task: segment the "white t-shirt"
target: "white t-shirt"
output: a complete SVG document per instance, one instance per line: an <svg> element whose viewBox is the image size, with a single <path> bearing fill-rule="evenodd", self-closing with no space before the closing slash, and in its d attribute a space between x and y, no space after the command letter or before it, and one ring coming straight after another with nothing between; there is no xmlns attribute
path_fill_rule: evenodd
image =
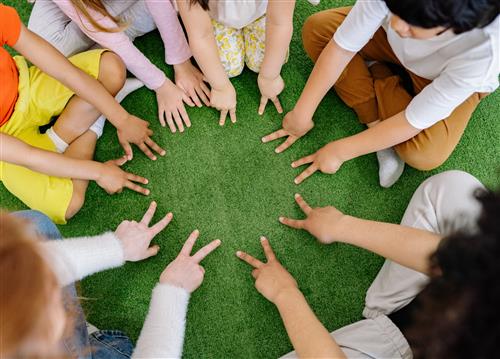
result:
<svg viewBox="0 0 500 359"><path fill-rule="evenodd" d="M211 18L226 26L239 29L249 25L264 15L267 10L267 0L209 0L209 13Z"/></svg>
<svg viewBox="0 0 500 359"><path fill-rule="evenodd" d="M400 37L390 26L391 13L382 0L358 0L353 8L333 37L337 44L348 51L357 52L363 48L381 26L385 29L388 41L398 59L408 70L421 77L432 80L409 104L405 113L410 124L417 129L424 129L449 116L455 108L476 92L493 92L499 86L500 60L499 48L500 34L500 15L485 28L472 30L458 35L451 30L427 40Z"/></svg>

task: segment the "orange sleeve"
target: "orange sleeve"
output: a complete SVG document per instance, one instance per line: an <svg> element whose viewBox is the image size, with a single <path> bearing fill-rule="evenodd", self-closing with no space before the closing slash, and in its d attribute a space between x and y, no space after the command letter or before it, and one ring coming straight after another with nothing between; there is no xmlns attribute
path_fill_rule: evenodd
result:
<svg viewBox="0 0 500 359"><path fill-rule="evenodd" d="M19 16L17 12L14 8L0 4L0 46L6 44L10 46L14 46L17 42L19 38L21 29L21 21Z"/></svg>

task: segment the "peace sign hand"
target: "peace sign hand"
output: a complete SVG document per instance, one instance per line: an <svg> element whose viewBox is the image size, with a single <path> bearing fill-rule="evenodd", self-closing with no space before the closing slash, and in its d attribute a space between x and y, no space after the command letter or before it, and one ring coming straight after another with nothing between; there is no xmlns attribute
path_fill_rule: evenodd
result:
<svg viewBox="0 0 500 359"><path fill-rule="evenodd" d="M283 224L296 229L303 229L307 231L312 235L317 238L320 243L329 244L339 240L343 235L342 223L346 216L334 207L330 206L321 208L313 208L303 199L301 195L296 194L295 199L297 203L306 216L305 220L298 220L280 216L279 221Z"/></svg>
<svg viewBox="0 0 500 359"><path fill-rule="evenodd" d="M124 220L115 231L115 235L119 240L122 246L125 260L128 261L140 261L155 255L159 252L159 245L150 246L152 239L168 225L173 218L173 214L169 213L160 221L151 227L149 227L150 222L156 210L157 206L156 202L152 202L140 222Z"/></svg>
<svg viewBox="0 0 500 359"><path fill-rule="evenodd" d="M191 293L195 291L202 283L204 278L205 270L199 263L222 243L220 240L215 240L202 248L191 257L191 252L196 240L199 235L199 231L195 230L188 238L176 259L167 266L160 277L160 283L167 284L182 288Z"/></svg>
<svg viewBox="0 0 500 359"><path fill-rule="evenodd" d="M276 131L262 138L262 142L265 143L276 140L280 138L286 137L285 141L275 149L275 153L280 153L284 151L294 144L297 140L303 136L308 132L314 127L314 122L310 119L304 118L293 111L291 111L285 115L282 124L282 129Z"/></svg>
<svg viewBox="0 0 500 359"><path fill-rule="evenodd" d="M345 161L339 156L339 152L337 149L337 142L331 142L313 154L302 158L292 163L292 167L296 168L306 164L310 164L308 168L307 168L294 179L295 184L299 184L319 170L323 173L330 174L336 173L343 163Z"/></svg>
<svg viewBox="0 0 500 359"><path fill-rule="evenodd" d="M273 303L276 303L281 294L286 293L290 290L297 290L298 288L296 281L277 259L271 247L267 238L261 236L261 243L268 263L264 263L244 252L240 251L236 252L236 256L253 267L252 275L256 280L255 285L257 290L267 299Z"/></svg>

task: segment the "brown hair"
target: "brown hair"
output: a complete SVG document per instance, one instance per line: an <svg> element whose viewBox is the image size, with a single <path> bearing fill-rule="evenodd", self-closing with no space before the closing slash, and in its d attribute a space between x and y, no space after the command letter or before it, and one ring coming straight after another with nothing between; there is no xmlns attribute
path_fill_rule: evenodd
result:
<svg viewBox="0 0 500 359"><path fill-rule="evenodd" d="M197 4L201 6L203 10L207 11L208 9L209 11L209 0L191 0L190 3L192 5Z"/></svg>
<svg viewBox="0 0 500 359"><path fill-rule="evenodd" d="M5 213L0 213L0 340L2 344L0 348L0 357L11 356L18 356L39 357L48 354L55 354L53 348L37 348L36 353L31 353L28 345L33 342L40 343L47 342L53 334L47 327L48 318L47 308L53 304L54 296L60 288L55 275L46 263L39 244L38 237L27 221L15 217Z"/></svg>
<svg viewBox="0 0 500 359"><path fill-rule="evenodd" d="M128 26L122 22L119 18L114 16L109 13L103 4L101 0L70 0L73 5L91 24L94 28L100 31L107 32L121 32ZM114 28L106 28L101 25L90 15L88 10L89 8L96 11L102 15L112 20L117 26Z"/></svg>

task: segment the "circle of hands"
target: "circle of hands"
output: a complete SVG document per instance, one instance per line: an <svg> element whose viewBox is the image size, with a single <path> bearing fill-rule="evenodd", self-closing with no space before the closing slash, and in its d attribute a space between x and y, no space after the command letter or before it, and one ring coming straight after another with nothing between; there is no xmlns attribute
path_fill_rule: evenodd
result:
<svg viewBox="0 0 500 359"><path fill-rule="evenodd" d="M169 213L154 225L150 226L157 207L156 202L152 202L140 222L126 220L121 223L114 232L122 247L125 261L140 261L148 258L157 255L160 249L159 245L151 245L153 238L166 228L173 218L173 214ZM220 246L222 242L218 239L212 241L193 254L193 247L200 234L198 230L194 230L187 239L178 255L164 270L159 279L159 283L182 288L192 294L203 282L205 271L200 262ZM256 289L271 302L276 303L282 296L291 291L298 289L296 281L281 264L274 253L267 238L261 236L261 242L267 262L262 262L244 251L237 251L236 256L253 268L251 274L255 280ZM300 195L296 194L295 199L307 218L303 219L293 219L285 217L279 217L279 222L294 229L304 229L314 236L322 243L328 244L335 242L337 237L342 235L342 220L346 216L334 207L312 208Z"/></svg>
<svg viewBox="0 0 500 359"><path fill-rule="evenodd" d="M160 124L164 127L168 126L172 133L181 132L192 125L183 103L191 107L211 106L220 111L219 125L223 126L228 116L232 123L236 123L236 92L231 83L220 89L208 89L204 75L189 62L176 69L175 84L168 81L156 91ZM97 184L111 194L121 192L125 187L144 195L149 195L150 191L142 186L149 182L146 178L123 171L120 167L132 158L131 144L136 144L152 161L157 159L153 151L162 156L167 153L151 139L153 132L149 127L149 123L129 114L130 125L122 132L118 132L119 141L125 151L125 157L104 163ZM162 220L150 227L150 223L158 205L153 201L140 221L123 221L114 232L123 247L125 261L139 261L156 255L160 249L158 245L151 246L152 239L169 224L173 217L173 213L168 213ZM166 267L159 279L160 283L167 284L182 288L191 293L199 287L203 281L205 271L200 262L222 244L220 240L214 240L192 255L192 249L200 233L196 230L190 234L178 256ZM267 238L262 237L261 242L267 262L263 263L252 256L242 251L237 251L236 256L253 267L252 273L257 290L271 302L276 302L283 293L297 288L296 282L277 259ZM335 242L336 233L341 236L341 225L344 215L334 207L311 208L299 194L295 199L307 218L301 220L279 217L280 223L293 228L306 230L324 244ZM298 185L317 171L331 174L336 172L344 162L338 154L336 142L332 142L311 155L301 158L291 164L293 168L309 165L294 181ZM282 128L262 138L262 142L266 143L284 138L284 142L275 149L275 153L282 153L314 127L313 121L292 111L283 118ZM278 97L286 86L281 76L271 79L259 75L257 80L261 96L258 112L261 116L270 100L279 114L284 112Z"/></svg>

